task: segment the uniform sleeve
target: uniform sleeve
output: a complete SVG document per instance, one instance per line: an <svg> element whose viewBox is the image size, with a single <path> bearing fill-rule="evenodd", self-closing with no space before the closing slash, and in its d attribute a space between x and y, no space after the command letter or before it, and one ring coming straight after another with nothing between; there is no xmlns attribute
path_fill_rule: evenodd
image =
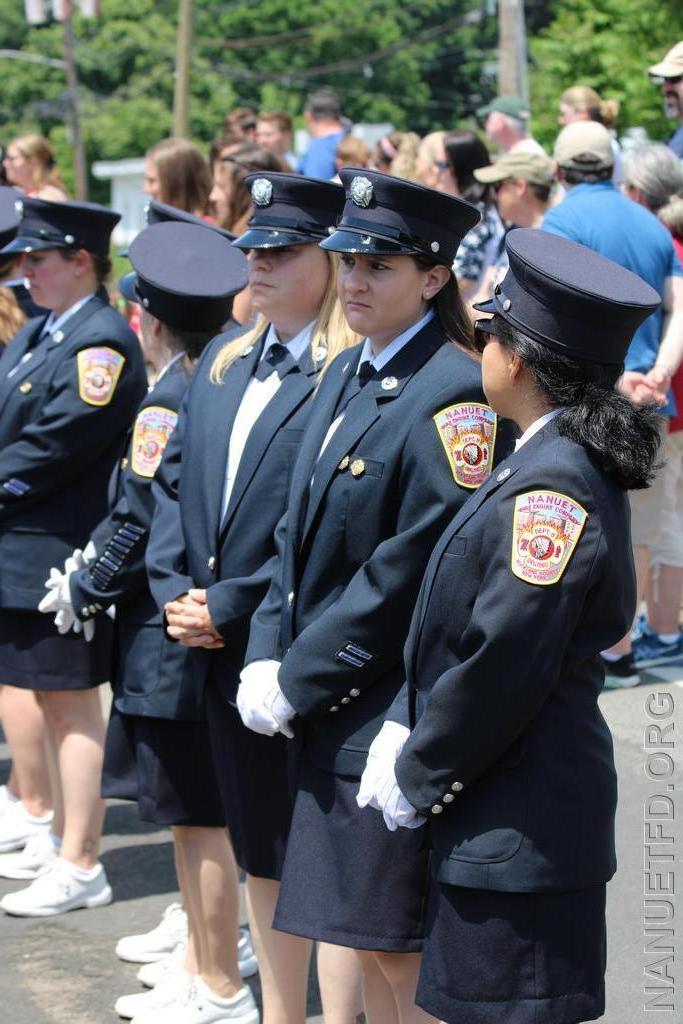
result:
<svg viewBox="0 0 683 1024"><path fill-rule="evenodd" d="M152 482L151 491L154 503L154 509L145 560L150 590L159 608L163 612L165 604L185 593L195 585L188 571L185 549L185 543L178 492L182 459L183 439L187 415L189 388L181 405L176 427L167 445L160 465Z"/></svg>
<svg viewBox="0 0 683 1024"><path fill-rule="evenodd" d="M591 581L606 552L597 515L590 512L560 580L552 583L529 582L513 572L513 527L517 497L513 491L500 502L486 527L479 556L486 564L466 629L457 645L463 660L443 673L431 687L423 711L396 765L396 778L403 793L417 810L427 814L445 796L469 787L505 752L538 712L559 679L568 643L575 631L584 603L590 600ZM457 601L457 592L450 588L447 592Z"/></svg>
<svg viewBox="0 0 683 1024"><path fill-rule="evenodd" d="M367 561L358 569L338 599L297 637L283 661L278 678L284 694L301 717L324 715L353 689L356 697L402 660L402 650L422 577L432 550L444 528L472 491L457 485L433 416L441 407L437 400L416 414L415 423L406 440L398 483L399 503L395 534L381 542ZM460 394L457 401L481 402L481 392L474 388L472 395Z"/></svg>
<svg viewBox="0 0 683 1024"><path fill-rule="evenodd" d="M251 620L249 641L245 658L245 665L256 660L271 659L280 660L283 654L280 641L283 600L283 590L282 583L285 542L287 531L287 512L285 512L277 524L274 537L276 551L273 560L267 564L270 577L268 589Z"/></svg>
<svg viewBox="0 0 683 1024"><path fill-rule="evenodd" d="M125 348L120 342L108 341L69 352L60 364L38 418L30 422L15 441L5 447L0 454L0 521L16 514L18 510L37 504L84 475L111 445L116 436L124 434L144 393L145 384L135 362L127 357ZM108 392L98 391L94 384L84 380L89 358L92 352L105 353L110 363L113 384Z"/></svg>
<svg viewBox="0 0 683 1024"><path fill-rule="evenodd" d="M97 554L96 560L89 566L70 577L70 584L73 607L79 617L87 618L102 607L131 600L147 586L145 555L154 509L152 483L178 418L176 396L166 393L158 404L148 400L137 413L125 466L121 471L120 495L110 514L97 528L92 538Z"/></svg>
<svg viewBox="0 0 683 1024"><path fill-rule="evenodd" d="M257 608L260 613L259 625L271 620L277 622L277 629L268 631L276 646L279 633L279 612L281 605L281 587L279 583L279 575L274 579L281 566L280 558L277 552L252 574L220 581L207 589L206 594L208 608L213 625L226 639L230 638L232 625L235 620L249 618ZM275 536L276 548L282 549L286 530L285 515L276 527ZM266 602L265 609L259 606L265 595ZM271 644L270 639L268 643L270 650Z"/></svg>

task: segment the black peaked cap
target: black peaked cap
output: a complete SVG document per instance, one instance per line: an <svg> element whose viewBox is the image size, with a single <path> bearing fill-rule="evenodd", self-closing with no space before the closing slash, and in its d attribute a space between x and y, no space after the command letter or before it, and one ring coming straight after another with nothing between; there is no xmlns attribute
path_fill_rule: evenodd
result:
<svg viewBox="0 0 683 1024"><path fill-rule="evenodd" d="M249 220L247 230L233 243L240 248L272 248L319 242L328 236L329 229L336 223L344 204L344 194L340 185L331 182L283 172L253 172L245 177L245 184L249 189L252 197L253 213Z"/></svg>
<svg viewBox="0 0 683 1024"><path fill-rule="evenodd" d="M112 230L121 219L119 214L97 203L68 201L56 202L20 195L16 200L16 209L21 218L16 238L3 248L3 252L9 254L60 248L73 250L84 249L92 253L104 255L108 254Z"/></svg>

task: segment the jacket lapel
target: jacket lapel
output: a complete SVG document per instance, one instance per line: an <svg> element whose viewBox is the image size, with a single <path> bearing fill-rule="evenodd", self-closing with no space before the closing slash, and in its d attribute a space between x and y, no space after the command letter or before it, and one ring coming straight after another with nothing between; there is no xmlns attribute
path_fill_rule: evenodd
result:
<svg viewBox="0 0 683 1024"><path fill-rule="evenodd" d="M41 344L36 348L32 348L43 329L47 316L38 319L32 330L28 330L25 336L15 348L15 342L11 342L5 350L0 367L0 388L6 391L10 391L25 378L25 376L44 360L47 350L45 345Z"/></svg>
<svg viewBox="0 0 683 1024"><path fill-rule="evenodd" d="M288 373L284 378L275 394L254 424L249 434L239 465L227 510L220 527L221 536L225 533L248 487L276 433L298 407L313 392L316 381L316 371L308 351L300 361L300 370Z"/></svg>

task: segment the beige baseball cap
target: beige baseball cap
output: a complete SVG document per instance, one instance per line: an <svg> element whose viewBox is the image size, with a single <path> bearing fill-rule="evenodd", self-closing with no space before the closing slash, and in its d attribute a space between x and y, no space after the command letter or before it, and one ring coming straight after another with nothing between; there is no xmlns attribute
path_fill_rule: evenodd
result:
<svg viewBox="0 0 683 1024"><path fill-rule="evenodd" d="M529 151L519 150L503 154L491 165L474 170L474 176L479 182L487 184L513 179L526 181L531 184L541 186L550 186L553 179L553 164L551 158L543 154Z"/></svg>
<svg viewBox="0 0 683 1024"><path fill-rule="evenodd" d="M594 121L583 121L572 123L564 127L556 139L553 156L559 167L587 171L598 171L613 166L614 160L610 132L601 124Z"/></svg>
<svg viewBox="0 0 683 1024"><path fill-rule="evenodd" d="M661 62L648 68L648 73L650 76L663 78L676 77L683 75L683 41L680 41L671 49L667 53Z"/></svg>

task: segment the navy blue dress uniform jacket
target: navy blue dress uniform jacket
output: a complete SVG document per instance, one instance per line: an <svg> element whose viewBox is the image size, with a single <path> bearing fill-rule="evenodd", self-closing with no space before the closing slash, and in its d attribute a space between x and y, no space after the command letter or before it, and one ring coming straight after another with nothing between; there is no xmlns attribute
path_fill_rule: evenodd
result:
<svg viewBox="0 0 683 1024"><path fill-rule="evenodd" d="M50 566L60 566L75 547L84 547L95 525L107 514L107 484L134 415L147 387L139 341L123 319L109 304L103 287L53 334L38 342L46 317L37 318L24 325L0 357L0 607L34 611L45 592L45 580ZM103 378L83 379L88 371L89 349L105 349L114 375L119 374L115 387L98 394Z"/></svg>
<svg viewBox="0 0 683 1024"><path fill-rule="evenodd" d="M367 750L404 678L402 653L417 593L432 549L450 519L472 492L457 483L433 416L457 404L485 404L478 361L449 342L436 318L431 320L352 400L346 415L317 461L347 379L357 371L362 345L341 354L330 367L316 397L311 420L294 470L286 531L280 528L280 566L271 588L253 620L246 662L267 658L283 658L278 677L281 688L299 716L307 721L305 739L310 755L319 768L359 775L364 768ZM499 428L493 460L511 449L511 433Z"/></svg>
<svg viewBox="0 0 683 1024"><path fill-rule="evenodd" d="M236 414L263 349L264 336L230 366L221 385L212 383L209 376L212 363L227 337L216 337L202 357L180 413L179 422L154 483L156 509L147 556L150 586L160 608L192 588L206 588L208 608L214 625L225 640L224 649L212 651L193 648L192 664L200 696L209 670L227 701L234 701L245 652L251 616L268 589L275 560L274 530L285 510L292 466L309 418L311 400L318 376L309 351L298 361L301 369L284 375L279 388L253 426L243 452L225 516L221 517L229 442Z"/></svg>
<svg viewBox="0 0 683 1024"><path fill-rule="evenodd" d="M614 821L617 791L611 736L597 703L605 678L598 652L616 643L630 628L636 603L627 496L596 465L581 446L562 437L553 420L530 439L465 506L445 532L430 561L406 645L407 699L403 704L413 730L395 767L398 784L410 803L428 817L438 880L459 886L506 891L569 890L604 883L615 872ZM538 580L519 575L519 543L527 543L515 505L523 508L530 493L540 509L548 499L561 510L563 497L581 505L587 516L561 577L553 583L552 548L559 552L557 527L545 528L542 512L538 527L542 546L532 569ZM398 703L387 716L395 720L403 718Z"/></svg>
<svg viewBox="0 0 683 1024"><path fill-rule="evenodd" d="M91 535L98 555L91 565L71 575L70 586L74 610L81 620L91 619L112 604L116 604L114 669L112 679L116 707L124 714L192 720L198 716L191 685L183 682L187 668L187 648L169 641L165 636L161 615L149 589L145 564L145 555L154 508L151 485L160 456L174 429L179 408L191 378L183 359L170 366L140 405L123 457L115 469L110 482L110 513Z"/></svg>

